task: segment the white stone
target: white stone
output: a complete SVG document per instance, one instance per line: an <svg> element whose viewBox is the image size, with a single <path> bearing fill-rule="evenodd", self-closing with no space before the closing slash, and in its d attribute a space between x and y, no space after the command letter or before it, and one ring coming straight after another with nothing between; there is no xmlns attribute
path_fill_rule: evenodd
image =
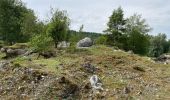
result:
<svg viewBox="0 0 170 100"><path fill-rule="evenodd" d="M93 89L99 90L103 90L102 86L102 82L101 84L100 80L97 75L94 75L90 77L90 82Z"/></svg>
<svg viewBox="0 0 170 100"><path fill-rule="evenodd" d="M63 41L61 42L56 46L59 48L66 48L70 46L70 43L65 42L67 41Z"/></svg>

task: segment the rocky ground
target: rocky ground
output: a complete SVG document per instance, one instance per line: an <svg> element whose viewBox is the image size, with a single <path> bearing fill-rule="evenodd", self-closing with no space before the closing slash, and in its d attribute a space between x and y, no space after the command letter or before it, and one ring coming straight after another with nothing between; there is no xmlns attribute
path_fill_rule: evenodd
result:
<svg viewBox="0 0 170 100"><path fill-rule="evenodd" d="M64 100L62 99L71 100L153 100L157 99L164 100L170 100L170 65L166 64L157 63L147 57L143 57L130 53L119 50L115 50L111 47L99 46L92 46L94 47L83 49L77 50L71 53L66 50L56 50L56 56L51 58L46 59L42 57L37 59L38 54L34 53L26 56L19 56L11 58L6 59L1 59L0 68L0 96L1 100L59 100ZM89 80L92 75L97 75L100 79L103 89L96 89L92 87ZM5 55L1 52L0 57L3 58Z"/></svg>

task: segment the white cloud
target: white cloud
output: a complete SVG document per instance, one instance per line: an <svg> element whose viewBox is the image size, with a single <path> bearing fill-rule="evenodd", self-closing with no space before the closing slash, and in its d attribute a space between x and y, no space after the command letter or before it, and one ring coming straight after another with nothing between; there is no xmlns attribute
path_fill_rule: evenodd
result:
<svg viewBox="0 0 170 100"><path fill-rule="evenodd" d="M80 26L80 25L84 24L85 28L84 30L87 31L101 32L106 28L106 24L108 20L108 18L111 14L114 9L120 6L124 9L125 15L125 17L129 17L135 13L142 14L143 18L146 18L147 21L150 25L154 29L151 34L156 34L162 32L162 33L166 33L169 37L170 39L170 26L169 22L170 18L170 1L154 0L22 0L26 3L28 7L34 9L37 14L40 18L40 19L44 19L48 16L50 9L50 7L57 8L68 11L69 17L70 17L72 21L71 28L74 29L78 30Z"/></svg>

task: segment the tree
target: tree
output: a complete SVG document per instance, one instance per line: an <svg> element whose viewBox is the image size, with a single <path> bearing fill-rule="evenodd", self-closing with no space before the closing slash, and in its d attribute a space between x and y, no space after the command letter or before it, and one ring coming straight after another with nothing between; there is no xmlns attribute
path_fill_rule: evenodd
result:
<svg viewBox="0 0 170 100"><path fill-rule="evenodd" d="M149 25L147 24L145 19L142 19L141 15L134 14L134 15L129 17L126 21L125 27L126 29L126 38L127 42L126 44L128 45L124 45L124 47L123 48L127 50L133 50L134 53L145 55L148 53L149 43L149 38L147 33L150 31L151 31L151 29Z"/></svg>
<svg viewBox="0 0 170 100"><path fill-rule="evenodd" d="M131 16L127 19L125 27L126 27L126 31L129 32L133 31L134 29L143 34L145 34L151 31L152 29L153 28L149 28L151 27L147 24L145 19L144 18L143 20L141 15L133 14L135 15Z"/></svg>
<svg viewBox="0 0 170 100"><path fill-rule="evenodd" d="M115 44L116 46L119 41L122 34L125 30L124 26L126 22L126 20L124 20L124 16L123 11L121 7L117 8L119 9L114 10L112 14L109 18L109 22L107 24L108 27L107 30L103 31L106 32L108 35L109 33L108 37L109 43L112 42L113 42L114 46Z"/></svg>
<svg viewBox="0 0 170 100"><path fill-rule="evenodd" d="M150 41L151 41L150 44L151 42L149 55L153 57L157 57L164 53L167 53L169 48L169 45L167 48L168 41L166 39L166 34L162 34L160 33L156 36L152 37Z"/></svg>
<svg viewBox="0 0 170 100"><path fill-rule="evenodd" d="M127 40L128 44L128 49L133 51L133 52L137 54L146 55L148 53L149 43L149 39L146 35L142 34L138 31L138 29L135 30L134 28L133 30L130 31L132 32L130 32Z"/></svg>
<svg viewBox="0 0 170 100"><path fill-rule="evenodd" d="M22 26L21 24L24 18L24 14L27 13L27 9L26 8L21 1L17 0L0 0L0 13L1 11L0 16L0 31L2 39L6 42L10 44L12 44L16 42L20 41L22 35L21 34L21 26Z"/></svg>
<svg viewBox="0 0 170 100"><path fill-rule="evenodd" d="M67 32L68 32L69 28L70 21L68 17L67 18L67 14L66 11L62 11L56 10L52 17L48 27L47 29L47 33L51 36L55 44L55 48L56 46L57 48L58 42L65 40Z"/></svg>
<svg viewBox="0 0 170 100"><path fill-rule="evenodd" d="M34 35L38 33L38 30L40 30L40 27L38 27L39 23L37 22L37 18L32 10L27 10L27 13L24 13L24 17L22 23L21 22L21 27L22 41L26 42Z"/></svg>
<svg viewBox="0 0 170 100"><path fill-rule="evenodd" d="M79 40L83 38L84 37L85 37L83 34L84 25L81 25L79 29L79 33L78 36Z"/></svg>
<svg viewBox="0 0 170 100"><path fill-rule="evenodd" d="M84 25L81 25L79 31L79 33L82 33L84 28Z"/></svg>

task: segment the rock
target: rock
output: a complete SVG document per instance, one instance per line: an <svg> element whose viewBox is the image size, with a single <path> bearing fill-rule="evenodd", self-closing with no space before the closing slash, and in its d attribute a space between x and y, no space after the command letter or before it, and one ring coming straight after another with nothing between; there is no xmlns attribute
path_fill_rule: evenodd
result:
<svg viewBox="0 0 170 100"><path fill-rule="evenodd" d="M56 52L54 51L46 51L48 52L43 52L38 55L40 55L44 57L44 58L48 58L55 57L56 56Z"/></svg>
<svg viewBox="0 0 170 100"><path fill-rule="evenodd" d="M132 91L131 90L129 87L125 87L124 89L124 93L127 94L128 94Z"/></svg>
<svg viewBox="0 0 170 100"><path fill-rule="evenodd" d="M33 51L29 50L26 52L25 52L24 56L28 56L32 54L33 53L35 53Z"/></svg>
<svg viewBox="0 0 170 100"><path fill-rule="evenodd" d="M67 41L63 41L61 42L56 46L59 48L66 48L70 46L70 43L65 42Z"/></svg>
<svg viewBox="0 0 170 100"><path fill-rule="evenodd" d="M92 65L90 63L86 63L81 66L88 72L93 73L96 71L96 68Z"/></svg>
<svg viewBox="0 0 170 100"><path fill-rule="evenodd" d="M167 60L170 59L170 55L167 55L165 54L160 56L155 60L161 61L162 61L162 62Z"/></svg>
<svg viewBox="0 0 170 100"><path fill-rule="evenodd" d="M26 53L27 51L23 49L17 49L14 51L18 54L16 55L21 55Z"/></svg>
<svg viewBox="0 0 170 100"><path fill-rule="evenodd" d="M155 61L160 62L165 64L169 64L170 62L170 55L166 54L164 54L155 59Z"/></svg>
<svg viewBox="0 0 170 100"><path fill-rule="evenodd" d="M90 77L90 82L93 89L98 90L103 90L101 81L100 80L97 75L94 75Z"/></svg>
<svg viewBox="0 0 170 100"><path fill-rule="evenodd" d="M133 54L135 53L131 50L126 53Z"/></svg>
<svg viewBox="0 0 170 100"><path fill-rule="evenodd" d="M78 94L76 93L79 89L79 87L75 84L70 83L70 85L69 83L67 87L65 87L65 89L61 95L61 96L63 99L72 100L74 99L71 99L71 96L76 95L74 94ZM70 99L69 98L70 96Z"/></svg>
<svg viewBox="0 0 170 100"><path fill-rule="evenodd" d="M6 53L11 54L15 53L15 50L9 49L7 49Z"/></svg>
<svg viewBox="0 0 170 100"><path fill-rule="evenodd" d="M93 45L93 43L91 39L92 38L86 37L85 38L81 40L77 43L77 47L89 47Z"/></svg>
<svg viewBox="0 0 170 100"><path fill-rule="evenodd" d="M6 53L6 57L3 58L5 58L14 57L19 55L23 55L28 51L24 49L13 49L5 47L3 48L1 48L1 52Z"/></svg>
<svg viewBox="0 0 170 100"><path fill-rule="evenodd" d="M5 48L1 48L1 52L5 52L7 50Z"/></svg>
<svg viewBox="0 0 170 100"><path fill-rule="evenodd" d="M6 53L6 57L9 58L7 57L12 57L25 54L27 51L22 49L13 49L15 50L11 49L7 49L5 53Z"/></svg>

